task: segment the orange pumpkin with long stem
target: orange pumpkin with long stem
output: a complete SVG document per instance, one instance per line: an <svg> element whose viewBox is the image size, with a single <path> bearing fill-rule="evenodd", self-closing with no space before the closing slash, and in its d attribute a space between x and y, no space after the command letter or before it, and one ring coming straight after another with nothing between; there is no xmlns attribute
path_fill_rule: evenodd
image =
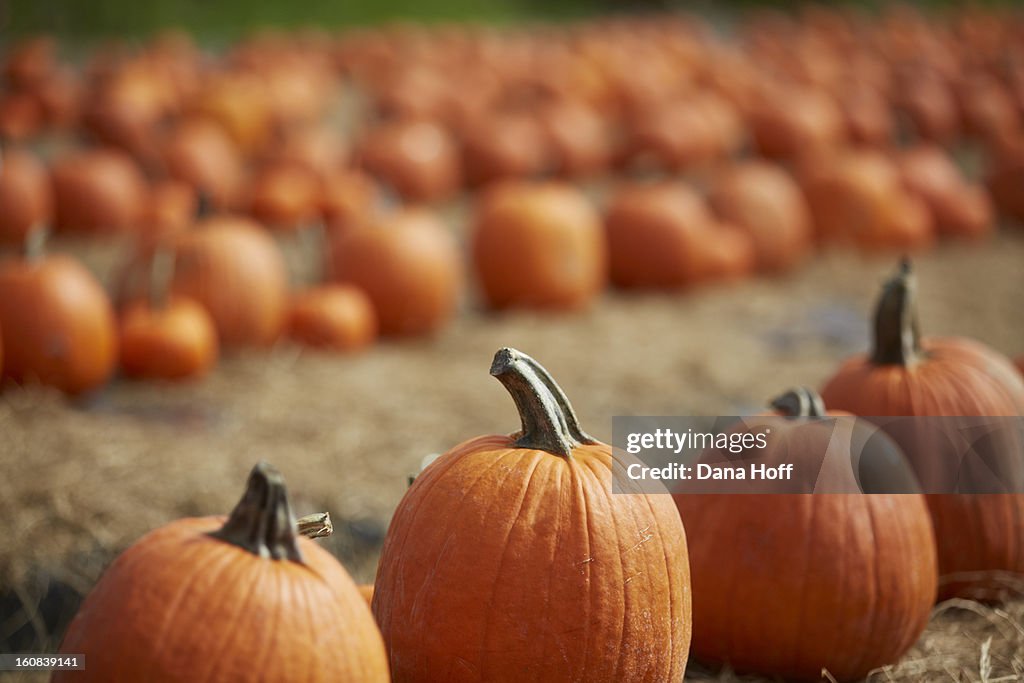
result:
<svg viewBox="0 0 1024 683"><path fill-rule="evenodd" d="M848 358L824 387L821 394L828 405L863 416L1019 416L1024 414L1024 381L1010 360L979 342L962 337L930 338L920 335L916 307L917 285L907 261L887 284L877 306L874 325L874 345L870 353ZM999 598L1002 574L1024 575L1024 494L938 494L926 496L936 531L940 577L940 597L960 596L988 599ZM922 449L911 442L903 447L909 460L921 477L930 477L936 455L931 449ZM1021 453L1001 454L1019 462Z"/></svg>
<svg viewBox="0 0 1024 683"><path fill-rule="evenodd" d="M157 247L150 259L149 267L151 272L147 297L129 303L121 314L120 333L120 365L126 376L141 378L175 380L204 376L216 362L218 346L216 329L210 316L200 304L185 298L167 296L168 281L173 268L173 253L165 247Z"/></svg>
<svg viewBox="0 0 1024 683"><path fill-rule="evenodd" d="M771 493L766 494L680 493L673 496L687 530L694 595L692 656L708 663L728 663L736 669L794 680L819 681L824 670L840 681L859 679L875 668L897 661L916 641L927 624L936 591L935 545L924 499L920 494L826 493L813 494ZM826 412L818 396L807 390L793 390L772 403L775 414L789 419L769 418L771 445L799 470L802 464L820 467L818 483L851 467L851 450L833 452L834 429L816 432L811 419L841 413ZM827 452L840 467L827 467L820 458ZM831 479L840 485L826 490L847 490L843 478Z"/></svg>
<svg viewBox="0 0 1024 683"><path fill-rule="evenodd" d="M184 518L154 530L132 545L113 562L87 597L64 637L60 652L85 654L89 666L83 671L55 671L53 682L75 681L184 683L201 678L212 683L293 680L297 677L316 683L383 683L390 680L382 639L363 597L343 567L327 552L298 534L282 476L267 463L259 463L250 474L245 493L229 517Z"/></svg>
<svg viewBox="0 0 1024 683"><path fill-rule="evenodd" d="M507 347L496 354L490 371L510 393L519 411L523 429L511 436L491 435L471 439L439 457L417 476L399 504L386 537L374 585L373 610L385 640L395 681L473 680L512 681L525 678L558 681L583 680L596 683L640 680L679 681L684 674L690 637L690 589L685 533L671 498L627 489L629 496L612 493L613 475L627 483L620 454L583 433L564 394L542 367L526 355Z"/></svg>
<svg viewBox="0 0 1024 683"><path fill-rule="evenodd" d="M44 255L45 230L38 229L28 234L25 258L13 258L0 263L0 324L5 354L2 378L22 384L36 382L56 388L68 394L78 394L94 389L107 381L114 369L117 357L117 339L115 318L109 298L95 278L81 263L67 255Z"/></svg>

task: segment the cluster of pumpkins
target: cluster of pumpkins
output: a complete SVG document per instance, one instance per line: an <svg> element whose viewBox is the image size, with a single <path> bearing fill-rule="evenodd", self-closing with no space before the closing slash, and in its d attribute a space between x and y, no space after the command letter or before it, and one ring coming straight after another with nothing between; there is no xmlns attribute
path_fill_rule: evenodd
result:
<svg viewBox="0 0 1024 683"><path fill-rule="evenodd" d="M920 637L936 599L963 597L999 602L1013 581L1024 580L1024 494L676 494L643 492L623 474L631 457L591 438L580 426L565 394L543 367L527 355L508 347L497 352L489 372L507 388L523 424L514 434L470 438L427 465L411 484L391 520L373 585L357 587L334 557L297 533L281 475L264 462L253 469L246 493L229 518L180 519L146 535L111 564L68 628L61 652L86 654L86 672L58 672L52 680L138 681L233 680L394 681L682 681L688 658L794 680L856 680L899 659ZM846 360L818 394L809 388L794 390L773 402L775 435L794 464L820 462L821 455L797 429L818 415L1021 416L1024 409L1024 378L1007 358L971 339L921 337L917 327L915 278L906 264L887 284L877 306L872 351ZM914 473L926 473L936 454L893 435ZM1021 443L1004 455L1022 468Z"/></svg>
<svg viewBox="0 0 1024 683"><path fill-rule="evenodd" d="M136 48L102 45L76 69L61 60L54 40L36 37L11 47L0 65L0 248L25 252L0 263L0 339L7 348L2 376L19 383L36 380L76 394L103 384L118 366L129 376L170 379L203 375L223 348L271 345L285 334L302 343L346 352L363 348L379 336L428 335L452 319L472 269L482 300L490 307L574 308L586 305L607 286L668 289L794 268L824 242L911 251L944 236L979 238L992 232L997 214L1024 219L1024 72L1018 19L972 9L940 23L902 8L872 19L817 7L796 18L757 16L723 37L697 19L673 17L599 21L554 28L394 27L330 35L314 32L256 34L213 58L181 34L164 34ZM45 226L62 235L129 235L132 246L112 297L70 256L44 256L39 233ZM293 293L275 234L321 230L323 282ZM468 261L435 206L466 188L476 191ZM986 186L969 183L952 159L951 146L966 142L983 153ZM574 183L583 176L614 173L620 180L600 210ZM354 108L355 130L342 135L337 112ZM30 149L41 141L51 148L47 165Z"/></svg>

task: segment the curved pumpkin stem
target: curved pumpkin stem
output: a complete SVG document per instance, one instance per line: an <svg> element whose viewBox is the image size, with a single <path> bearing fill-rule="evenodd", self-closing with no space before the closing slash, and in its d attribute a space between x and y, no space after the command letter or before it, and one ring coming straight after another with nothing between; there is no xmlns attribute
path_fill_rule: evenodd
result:
<svg viewBox="0 0 1024 683"><path fill-rule="evenodd" d="M599 442L581 429L577 416L566 395L547 370L532 357L520 353L520 357L526 362L551 393L564 417L566 426L569 432L574 439L582 444L594 444Z"/></svg>
<svg viewBox="0 0 1024 683"><path fill-rule="evenodd" d="M495 354L490 373L502 383L515 402L522 422L522 433L515 442L515 447L541 450L570 459L572 450L586 442L576 437L576 433L581 434L570 406L568 418L562 404L568 407L568 402L561 390L547 372L532 358L514 349L506 347L501 349Z"/></svg>
<svg viewBox="0 0 1024 683"><path fill-rule="evenodd" d="M303 558L297 543L297 528L295 519L292 514L283 477L275 468L262 460L254 467L249 476L245 493L222 528L209 535L242 548L260 557L303 563Z"/></svg>
<svg viewBox="0 0 1024 683"><path fill-rule="evenodd" d="M820 395L815 391L807 387L799 387L790 390L772 400L769 407L786 417L821 417L826 415L824 403Z"/></svg>
<svg viewBox="0 0 1024 683"><path fill-rule="evenodd" d="M897 365L909 366L920 360L921 354L919 326L916 303L916 281L909 259L903 259L899 272L886 282L876 308L874 327L874 346L871 357L872 362L877 365Z"/></svg>
<svg viewBox="0 0 1024 683"><path fill-rule="evenodd" d="M23 249L23 255L25 260L29 263L37 263L41 261L45 255L47 242L49 237L50 230L48 226L42 225L37 225L31 228L25 238Z"/></svg>

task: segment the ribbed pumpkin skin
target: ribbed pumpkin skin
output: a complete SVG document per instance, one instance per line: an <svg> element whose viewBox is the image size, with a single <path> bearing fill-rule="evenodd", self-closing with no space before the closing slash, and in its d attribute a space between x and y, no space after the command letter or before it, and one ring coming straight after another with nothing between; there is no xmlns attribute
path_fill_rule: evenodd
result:
<svg viewBox="0 0 1024 683"><path fill-rule="evenodd" d="M219 528L224 518L212 517L180 520L153 531L127 550L111 565L85 601L65 636L60 652L86 654L86 671L56 671L51 683L95 681L105 683L161 683L287 681L301 680L316 683L388 681L386 656L371 615L353 581L333 557L307 539L297 539L307 565L260 558L243 549L204 535Z"/></svg>
<svg viewBox="0 0 1024 683"><path fill-rule="evenodd" d="M612 457L608 445L576 446L570 460L538 450L516 449L508 436L483 436L464 443L433 463L417 478L398 507L386 539L374 588L373 609L388 647L394 681L585 681L589 683L682 680L690 639L690 597L685 534L670 496L617 495L611 492Z"/></svg>
<svg viewBox="0 0 1024 683"><path fill-rule="evenodd" d="M848 359L820 394L828 406L865 416L1012 416L1024 413L1024 383L1008 359L980 343L964 338L924 338L921 343L925 359L909 368L901 365L874 365L867 356L861 355ZM989 591L999 586L982 580L958 581L951 576L963 572L1003 571L1024 575L1024 495L926 495L935 526L941 579L939 597L989 597ZM916 469L928 454L910 451L906 454Z"/></svg>
<svg viewBox="0 0 1024 683"><path fill-rule="evenodd" d="M687 528L693 588L693 657L710 663L728 662L737 670L818 682L824 665L837 680L857 680L874 668L896 661L918 638L927 622L936 591L935 548L925 502L920 495L817 494L813 495L676 495L676 502Z"/></svg>

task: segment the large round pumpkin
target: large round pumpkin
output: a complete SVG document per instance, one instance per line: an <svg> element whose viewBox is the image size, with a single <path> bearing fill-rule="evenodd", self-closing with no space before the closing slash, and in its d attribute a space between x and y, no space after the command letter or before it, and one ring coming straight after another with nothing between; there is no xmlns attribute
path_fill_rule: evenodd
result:
<svg viewBox="0 0 1024 683"><path fill-rule="evenodd" d="M45 224L51 219L52 207L52 193L48 175L44 167L32 154L18 150L0 148L0 222L0 245L20 245L24 242L31 229Z"/></svg>
<svg viewBox="0 0 1024 683"><path fill-rule="evenodd" d="M384 544L374 587L373 610L384 636L395 681L520 681L524 679L587 682L681 681L690 640L690 593L685 533L668 495L612 494L612 476L625 466L616 453L582 432L564 394L536 362L513 349L500 350L490 371L507 389L518 406L523 429L511 436L495 435L472 438L438 458L416 478L398 506Z"/></svg>
<svg viewBox="0 0 1024 683"><path fill-rule="evenodd" d="M309 539L298 537L282 475L264 462L252 469L244 496L226 521L222 517L184 518L150 532L118 557L86 598L65 636L60 652L85 654L87 663L85 671L56 671L52 682L75 681L185 683L199 679L215 683L300 679L313 682L368 683L389 681L385 650L369 609L349 575L332 556Z"/></svg>
<svg viewBox="0 0 1024 683"><path fill-rule="evenodd" d="M916 310L916 282L907 263L887 284L876 309L873 351L848 359L822 389L822 395L829 406L865 416L1020 416L1024 410L1024 381L1008 359L977 341L960 337L932 338L920 336ZM998 597L1000 573L1024 574L1024 495L1002 494L928 495L928 503L935 524L941 583L939 596ZM933 474L935 453L901 442L911 463L923 478ZM1019 461L1021 453L1003 455Z"/></svg>
<svg viewBox="0 0 1024 683"><path fill-rule="evenodd" d="M443 224L433 214L419 210L405 210L381 217L375 221L336 233L330 237L328 272L333 280L354 285L365 292L372 302L382 334L396 336L428 334L437 330L455 314L462 288L463 274L462 260L455 240Z"/></svg>
<svg viewBox="0 0 1024 683"><path fill-rule="evenodd" d="M483 294L488 304L495 308L519 307L545 309L570 309L587 305L605 285L607 251L602 234L600 217L582 193L570 186L557 183L533 183L526 181L510 181L491 188L481 199L477 208L472 238L472 254Z"/></svg>
<svg viewBox="0 0 1024 683"><path fill-rule="evenodd" d="M860 679L874 668L895 662L919 637L927 623L936 591L935 544L923 495L838 493L796 494L683 494L673 496L688 532L693 589L693 657L711 663L728 663L737 670L809 681L821 681L823 668L840 681ZM770 419L772 443L789 438L788 461L799 467L802 458L818 463L826 449L809 446L828 444L828 439L803 441L799 430L808 428L808 418L825 414L818 399L794 401L792 394L775 401L776 414L793 417L793 432L777 418ZM840 457L851 460L848 447Z"/></svg>
<svg viewBox="0 0 1024 683"><path fill-rule="evenodd" d="M107 294L89 271L75 259L64 255L47 255L8 260L0 264L0 324L5 354L2 378L19 383L40 382L70 394L78 394L95 388L107 381L114 369L117 357L117 337L114 313Z"/></svg>
<svg viewBox="0 0 1024 683"><path fill-rule="evenodd" d="M131 158L119 151L108 149L95 149L75 152L57 160L52 167L53 188L56 212L55 225L61 231L91 233L118 233L137 229L146 209L148 190L144 177Z"/></svg>
<svg viewBox="0 0 1024 683"><path fill-rule="evenodd" d="M213 319L220 343L226 347L253 346L267 346L276 341L283 329L288 301L288 277L283 255L274 240L255 223L241 217L221 216L202 220L192 229L178 235L175 241L175 267L170 288L171 294L191 299L205 307Z"/></svg>

